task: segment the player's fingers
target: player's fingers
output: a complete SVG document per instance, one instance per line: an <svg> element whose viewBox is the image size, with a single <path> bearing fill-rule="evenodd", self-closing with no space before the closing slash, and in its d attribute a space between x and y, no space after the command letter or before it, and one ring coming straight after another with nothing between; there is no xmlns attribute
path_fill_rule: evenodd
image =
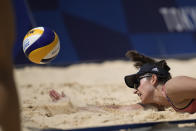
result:
<svg viewBox="0 0 196 131"><path fill-rule="evenodd" d="M56 100L60 99L60 94L54 90L50 90L52 91L49 91L49 95L52 99L53 101Z"/></svg>

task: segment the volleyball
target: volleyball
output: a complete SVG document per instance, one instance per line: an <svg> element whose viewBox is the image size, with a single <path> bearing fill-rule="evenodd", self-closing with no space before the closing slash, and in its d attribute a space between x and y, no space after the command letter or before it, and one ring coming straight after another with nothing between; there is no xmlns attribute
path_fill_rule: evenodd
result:
<svg viewBox="0 0 196 131"><path fill-rule="evenodd" d="M60 41L57 34L52 30L48 28L44 27L38 27L30 30L25 36L23 42L23 50L28 59L32 62L38 64L45 64L49 63L53 60L55 59L59 52L60 48Z"/></svg>

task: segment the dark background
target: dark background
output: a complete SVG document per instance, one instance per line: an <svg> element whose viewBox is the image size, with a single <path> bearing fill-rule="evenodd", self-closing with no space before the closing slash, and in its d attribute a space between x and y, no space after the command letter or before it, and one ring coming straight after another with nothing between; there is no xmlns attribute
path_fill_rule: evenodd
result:
<svg viewBox="0 0 196 131"><path fill-rule="evenodd" d="M24 55L22 48L22 42L25 35L31 28L41 26L47 27L53 29L59 35L61 47L60 52L56 59L51 63L56 64L70 64L75 62L108 60L125 59L124 55L127 50L131 50L133 49L150 56L168 58L191 58L196 56L196 43L195 28L188 30L180 30L182 31L174 30L172 31L168 30L167 26L160 12L161 7L169 9L174 8L177 10L186 9L192 9L195 14L194 10L196 6L196 0L13 0L16 14L17 32L17 38L13 52L14 62L16 65L25 64L32 64ZM186 16L192 23L195 27L195 24L192 18L188 13ZM177 20L181 22L181 19Z"/></svg>

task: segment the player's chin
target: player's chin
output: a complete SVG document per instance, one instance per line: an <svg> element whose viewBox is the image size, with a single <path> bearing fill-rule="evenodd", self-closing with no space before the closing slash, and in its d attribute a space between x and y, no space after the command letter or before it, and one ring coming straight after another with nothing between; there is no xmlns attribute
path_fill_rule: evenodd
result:
<svg viewBox="0 0 196 131"><path fill-rule="evenodd" d="M147 97L143 95L140 96L141 102L143 104L149 104L149 101Z"/></svg>

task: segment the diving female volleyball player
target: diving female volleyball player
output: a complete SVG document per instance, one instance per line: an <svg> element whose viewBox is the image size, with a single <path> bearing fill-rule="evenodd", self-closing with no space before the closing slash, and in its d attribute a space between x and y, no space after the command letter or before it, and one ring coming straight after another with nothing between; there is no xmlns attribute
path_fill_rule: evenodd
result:
<svg viewBox="0 0 196 131"><path fill-rule="evenodd" d="M170 68L167 64L165 60L157 61L151 58L138 53L135 51L128 51L126 55L128 57L134 62L135 62L135 67L140 69L139 70L136 74L132 74L127 76L125 76L125 82L128 87L133 88L135 89L135 93L140 97L142 105L145 105L152 104L158 107L165 107L172 106L176 111L183 112L187 112L192 113L196 112L196 79L191 77L185 76L179 76L172 78L169 72Z"/></svg>
<svg viewBox="0 0 196 131"><path fill-rule="evenodd" d="M3 130L4 131L20 131L20 120L19 105L17 93L14 81L13 71L12 60L12 46L14 42L15 31L14 30L14 19L12 5L10 0L1 0L0 7L0 18L1 16L0 25L0 125Z"/></svg>
<svg viewBox="0 0 196 131"><path fill-rule="evenodd" d="M155 107L159 110L164 110L164 107L167 107L172 106L176 111L193 113L196 112L196 79L186 76L179 76L172 78L169 72L170 68L167 64L165 60L157 61L151 58L138 53L135 51L128 51L126 55L127 57L131 58L134 63L135 61L135 67L140 69L139 70L136 74L132 74L127 76L125 76L125 82L128 87L136 89L135 90L135 94L136 94L140 97L141 101L142 102L137 104L124 106L122 105L118 105L94 106L97 107L92 109L103 109L110 108L123 111L128 111L136 109L142 109ZM50 97L55 101L65 96L64 94L60 95L59 93L54 90L50 90ZM84 108L79 108L82 109L88 109L88 107Z"/></svg>

